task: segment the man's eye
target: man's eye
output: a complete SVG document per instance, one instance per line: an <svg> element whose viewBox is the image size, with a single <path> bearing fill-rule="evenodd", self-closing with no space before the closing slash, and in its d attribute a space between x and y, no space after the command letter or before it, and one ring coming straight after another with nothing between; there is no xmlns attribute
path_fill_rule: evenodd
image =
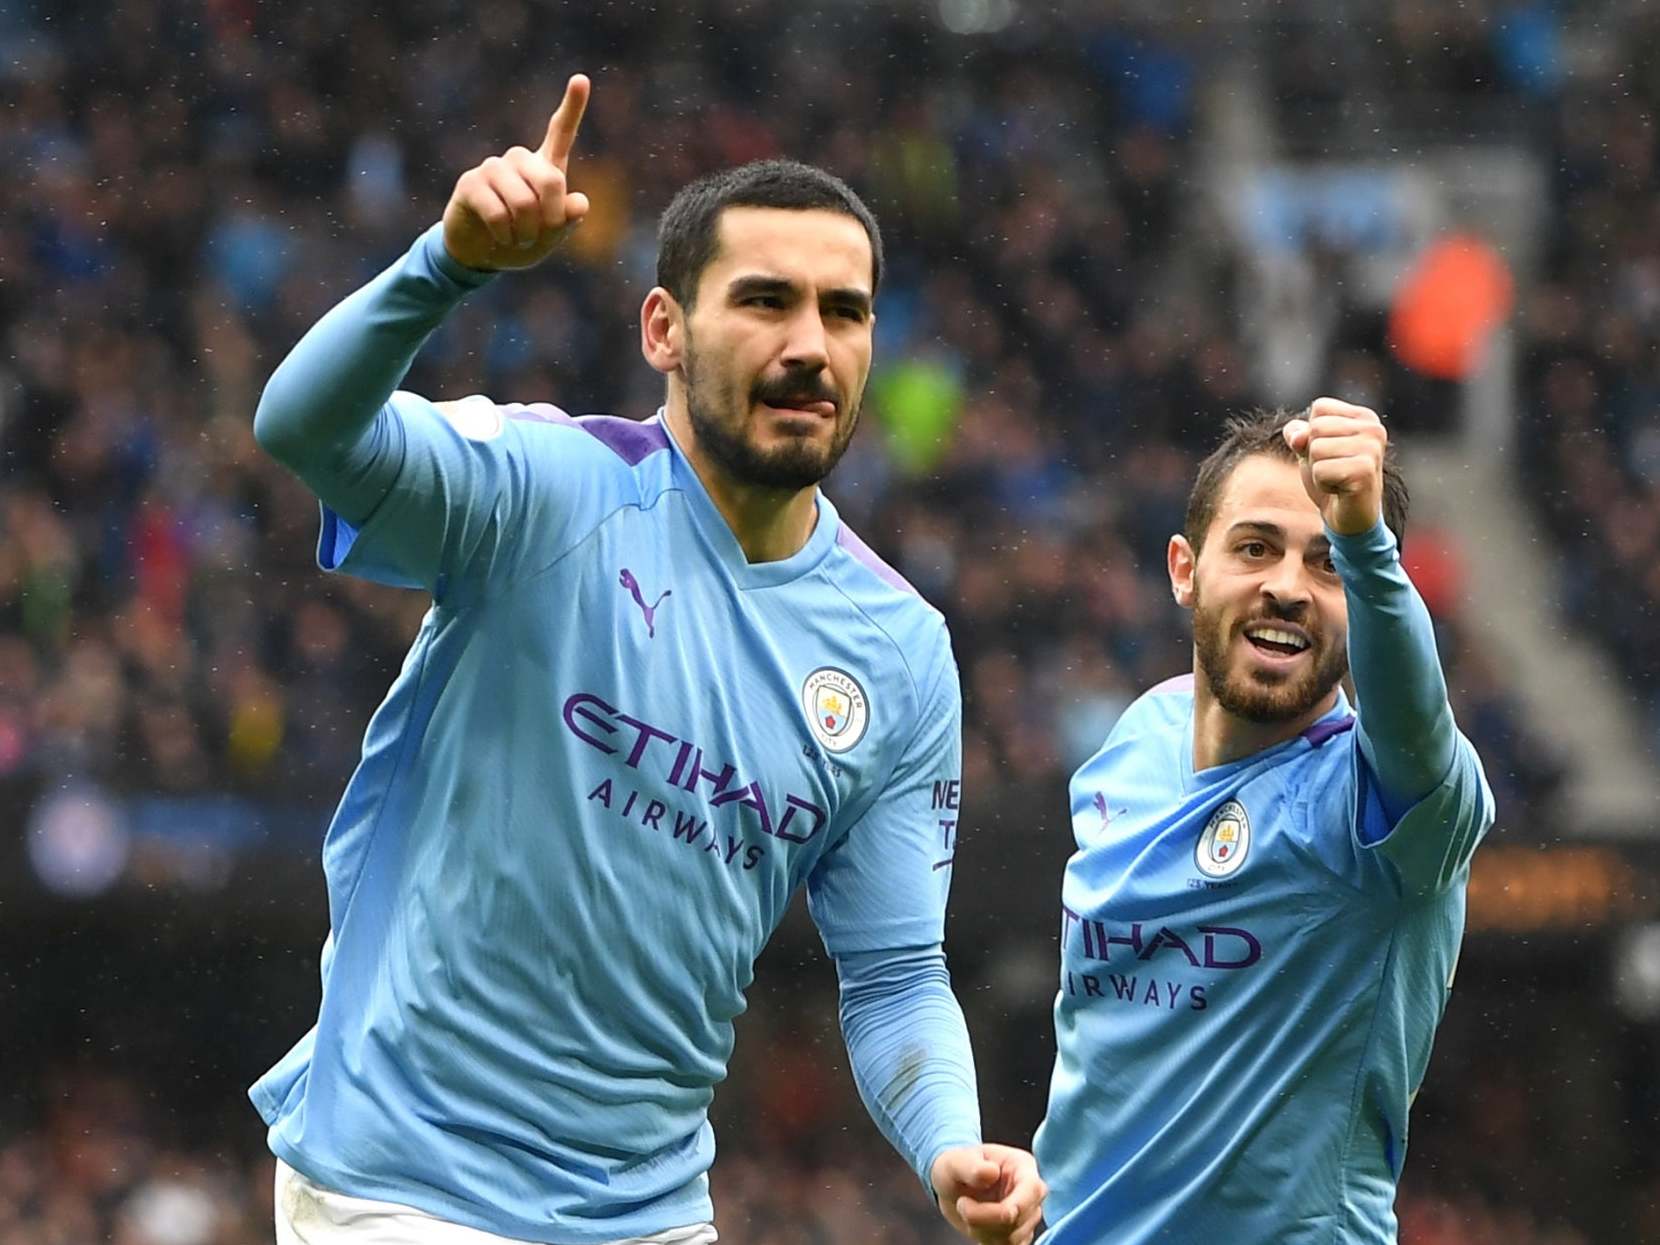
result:
<svg viewBox="0 0 1660 1245"><path fill-rule="evenodd" d="M862 323L866 317L865 311L861 308L850 306L845 306L832 309L832 314L840 318L856 323Z"/></svg>
<svg viewBox="0 0 1660 1245"><path fill-rule="evenodd" d="M744 306L757 306L769 309L777 309L782 308L783 302L781 298L775 295L755 295L744 300Z"/></svg>
<svg viewBox="0 0 1660 1245"><path fill-rule="evenodd" d="M1258 558L1266 555L1267 547L1263 541L1246 541L1239 546L1239 552L1247 558Z"/></svg>

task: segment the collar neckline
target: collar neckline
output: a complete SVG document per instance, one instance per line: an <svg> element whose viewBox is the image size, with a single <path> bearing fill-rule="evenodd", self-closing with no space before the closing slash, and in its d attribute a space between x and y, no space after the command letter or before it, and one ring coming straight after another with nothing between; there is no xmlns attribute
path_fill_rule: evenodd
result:
<svg viewBox="0 0 1660 1245"><path fill-rule="evenodd" d="M750 562L724 516L720 512L669 425L664 408L660 408L652 421L660 424L667 437L672 457L672 478L675 485L687 495L696 529L709 549L742 589L770 587L790 582L810 573L828 556L836 542L840 527L839 513L821 490L815 489L816 523L803 547L786 559L755 563Z"/></svg>
<svg viewBox="0 0 1660 1245"><path fill-rule="evenodd" d="M1194 713L1190 701L1179 757L1183 791L1194 791L1197 787L1225 780L1234 774L1265 759L1297 747L1312 748L1325 741L1334 732L1329 728L1354 715L1341 684L1337 690L1337 699L1332 708L1299 734L1269 747L1225 763L1194 771L1193 765Z"/></svg>

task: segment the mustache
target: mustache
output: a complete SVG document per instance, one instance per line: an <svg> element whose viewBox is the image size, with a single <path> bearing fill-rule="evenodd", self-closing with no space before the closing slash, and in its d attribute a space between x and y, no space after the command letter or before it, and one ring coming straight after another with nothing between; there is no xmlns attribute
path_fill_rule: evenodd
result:
<svg viewBox="0 0 1660 1245"><path fill-rule="evenodd" d="M827 382L821 371L787 373L775 379L762 379L752 388L752 397L755 401L770 405L781 406L798 405L821 401L831 403L839 413L842 404L836 389Z"/></svg>

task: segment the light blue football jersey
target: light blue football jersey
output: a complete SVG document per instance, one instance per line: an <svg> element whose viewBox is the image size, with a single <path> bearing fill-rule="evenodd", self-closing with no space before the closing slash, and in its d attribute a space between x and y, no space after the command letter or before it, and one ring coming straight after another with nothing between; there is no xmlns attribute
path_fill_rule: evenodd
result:
<svg viewBox="0 0 1660 1245"><path fill-rule="evenodd" d="M714 1154L706 1110L725 1069L754 961L799 885L833 955L940 943L960 792L960 695L944 621L847 529L823 495L808 544L787 560L751 565L662 421L569 417L551 406L501 407L481 397L439 406L402 392L392 398L402 465L394 485L360 529L326 512L320 552L323 567L433 592L435 601L369 733L323 847L330 917L318 1025L252 1089L276 1154L318 1183L519 1239L581 1243L645 1234L712 1218L706 1173Z"/></svg>
<svg viewBox="0 0 1660 1245"><path fill-rule="evenodd" d="M1446 779L1390 826L1344 699L1299 737L1238 761L1194 773L1192 675L1147 692L1126 712L1099 753L1080 768L1069 789L1077 849L1063 878L1060 987L1055 1008L1058 1053L1048 1112L1034 1147L1049 1188L1045 1245L1225 1242L1229 1245L1306 1245L1395 1240L1394 1195L1407 1144L1407 1118L1450 989L1461 939L1469 856L1492 820L1492 802L1475 752L1461 736Z"/></svg>

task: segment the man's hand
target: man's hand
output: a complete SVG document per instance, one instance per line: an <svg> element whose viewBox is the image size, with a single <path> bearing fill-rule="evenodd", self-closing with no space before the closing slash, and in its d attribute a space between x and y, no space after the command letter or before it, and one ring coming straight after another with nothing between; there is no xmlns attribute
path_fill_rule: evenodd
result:
<svg viewBox="0 0 1660 1245"><path fill-rule="evenodd" d="M956 1230L981 1245L1027 1245L1034 1240L1047 1187L1039 1177L1033 1155L1023 1150L993 1144L944 1150L934 1162L930 1175L942 1215Z"/></svg>
<svg viewBox="0 0 1660 1245"><path fill-rule="evenodd" d="M528 268L546 258L569 226L581 220L590 207L586 194L567 191L568 161L591 90L589 78L578 73L570 78L562 102L550 118L543 142L535 151L516 146L464 173L458 180L443 217L445 247L452 259L470 268L488 270Z"/></svg>
<svg viewBox="0 0 1660 1245"><path fill-rule="evenodd" d="M1370 409L1323 396L1311 404L1307 418L1288 421L1283 430L1286 443L1299 457L1304 487L1319 508L1326 526L1341 535L1360 535L1374 528L1382 512L1383 462L1388 436L1378 415Z"/></svg>

